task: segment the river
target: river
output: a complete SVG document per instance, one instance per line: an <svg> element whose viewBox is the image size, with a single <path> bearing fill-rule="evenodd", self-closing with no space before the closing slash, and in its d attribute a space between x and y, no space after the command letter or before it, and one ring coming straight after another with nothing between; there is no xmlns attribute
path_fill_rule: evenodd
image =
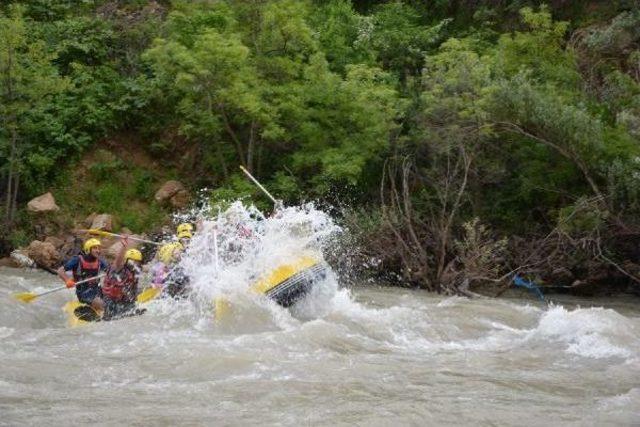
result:
<svg viewBox="0 0 640 427"><path fill-rule="evenodd" d="M215 324L205 310L187 302L153 302L144 316L71 329L66 326L61 306L74 295L67 290L24 305L10 298L11 292L56 287L60 283L46 273L0 268L0 425L184 425L541 425L640 425L640 306L637 299L563 300L547 307L531 299L471 299L438 296L424 292L372 286L338 290L328 301L320 314L305 315L304 305L291 312L265 301L253 301L232 324Z"/></svg>

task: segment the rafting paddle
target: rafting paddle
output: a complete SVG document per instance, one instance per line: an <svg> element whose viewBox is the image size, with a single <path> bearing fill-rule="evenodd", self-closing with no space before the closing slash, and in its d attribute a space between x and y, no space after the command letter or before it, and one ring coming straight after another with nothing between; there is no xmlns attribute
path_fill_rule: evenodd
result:
<svg viewBox="0 0 640 427"><path fill-rule="evenodd" d="M81 230L76 230L77 232L84 233L106 237L118 237L122 238L126 237L131 240L138 241L144 243L160 246L164 244L160 242L156 242L139 238L132 236L126 236L97 229L83 229Z"/></svg>
<svg viewBox="0 0 640 427"><path fill-rule="evenodd" d="M267 191L247 169L242 166L240 166L240 168L251 181L270 198L273 203L277 206L278 204L277 200Z"/></svg>
<svg viewBox="0 0 640 427"><path fill-rule="evenodd" d="M69 288L65 285L50 290L39 293L30 292L18 293L13 295L13 297L22 302L26 303L30 303L35 299L42 296L60 291ZM80 281L75 283L76 286L80 284L86 283L92 281L98 280L105 276L104 273L103 275L99 275L91 278Z"/></svg>

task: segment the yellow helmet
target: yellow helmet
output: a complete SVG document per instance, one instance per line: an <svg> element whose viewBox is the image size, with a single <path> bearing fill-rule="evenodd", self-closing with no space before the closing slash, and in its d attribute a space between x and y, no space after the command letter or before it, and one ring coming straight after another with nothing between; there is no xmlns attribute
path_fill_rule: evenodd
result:
<svg viewBox="0 0 640 427"><path fill-rule="evenodd" d="M187 230L182 230L184 231L179 232L177 236L179 238L177 239L190 238L188 239L192 238L192 234L191 232Z"/></svg>
<svg viewBox="0 0 640 427"><path fill-rule="evenodd" d="M190 234L193 230L193 226L189 223L181 223L177 228L177 233L180 234L184 232L189 232Z"/></svg>
<svg viewBox="0 0 640 427"><path fill-rule="evenodd" d="M160 249L158 253L158 259L165 264L169 264L173 262L175 252L183 249L183 247L180 243L176 242L175 243L171 243L163 245Z"/></svg>
<svg viewBox="0 0 640 427"><path fill-rule="evenodd" d="M130 259L136 261L142 262L142 254L139 250L135 249L130 249L125 252L125 254L124 258L125 262Z"/></svg>
<svg viewBox="0 0 640 427"><path fill-rule="evenodd" d="M97 239L95 238L91 238L87 240L86 240L83 245L83 249L85 253L89 254L92 248L97 246L101 246L101 242Z"/></svg>

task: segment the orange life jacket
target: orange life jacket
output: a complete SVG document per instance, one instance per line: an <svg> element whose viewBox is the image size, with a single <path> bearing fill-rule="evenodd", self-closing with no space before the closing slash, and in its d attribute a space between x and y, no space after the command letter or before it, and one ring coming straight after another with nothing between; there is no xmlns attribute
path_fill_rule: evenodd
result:
<svg viewBox="0 0 640 427"><path fill-rule="evenodd" d="M109 269L102 285L102 294L118 302L134 302L137 292L138 279L134 271L125 266L119 271L115 271L111 268Z"/></svg>
<svg viewBox="0 0 640 427"><path fill-rule="evenodd" d="M82 255L78 255L79 259L78 267L73 271L73 277L76 282L84 280L98 275L100 270L100 260L96 256L94 261L87 261ZM94 282L89 282L85 285L90 286L95 286L99 285L97 280Z"/></svg>

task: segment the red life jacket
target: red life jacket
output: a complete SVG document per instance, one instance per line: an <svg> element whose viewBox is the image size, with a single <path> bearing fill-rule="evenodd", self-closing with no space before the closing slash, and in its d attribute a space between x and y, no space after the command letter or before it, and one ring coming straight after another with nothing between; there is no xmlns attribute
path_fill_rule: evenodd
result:
<svg viewBox="0 0 640 427"><path fill-rule="evenodd" d="M138 279L133 271L125 266L119 271L114 271L113 269L109 269L102 285L102 294L118 302L133 302L136 296Z"/></svg>
<svg viewBox="0 0 640 427"><path fill-rule="evenodd" d="M100 261L96 256L94 261L91 262L86 260L82 255L78 255L79 259L78 267L73 271L73 277L76 282L90 278L98 275L100 270ZM87 285L93 286L98 284L97 280L96 282L88 282Z"/></svg>

